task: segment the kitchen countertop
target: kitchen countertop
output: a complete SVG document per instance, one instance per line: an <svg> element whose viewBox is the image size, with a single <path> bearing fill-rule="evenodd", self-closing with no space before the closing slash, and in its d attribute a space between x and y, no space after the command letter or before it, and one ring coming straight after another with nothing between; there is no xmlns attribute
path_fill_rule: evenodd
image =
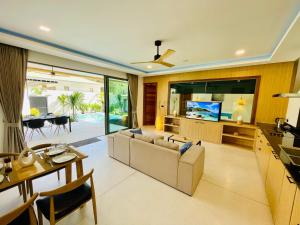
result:
<svg viewBox="0 0 300 225"><path fill-rule="evenodd" d="M270 124L258 123L257 125L262 131L264 135L269 142L273 149L279 157L283 164L290 174L300 190L300 168L294 167L296 166L291 165L289 160L284 153L282 153L283 150L278 146L281 145L285 143L285 141L283 137L275 136L271 136L269 133L270 130L275 129L275 125L274 124ZM300 142L300 139L296 139L299 140Z"/></svg>

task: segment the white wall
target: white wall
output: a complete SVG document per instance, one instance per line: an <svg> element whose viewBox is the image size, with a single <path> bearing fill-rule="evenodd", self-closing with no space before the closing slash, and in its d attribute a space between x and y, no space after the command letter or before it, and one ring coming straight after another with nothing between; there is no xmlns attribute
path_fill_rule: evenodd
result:
<svg viewBox="0 0 300 225"><path fill-rule="evenodd" d="M114 70L104 68L92 65L79 62L63 58L45 54L29 50L29 54L28 59L31 62L41 63L44 64L53 65L58 67L62 67L71 69L84 71L94 73L98 73L103 75L107 75L122 78L127 78L127 77L126 73Z"/></svg>

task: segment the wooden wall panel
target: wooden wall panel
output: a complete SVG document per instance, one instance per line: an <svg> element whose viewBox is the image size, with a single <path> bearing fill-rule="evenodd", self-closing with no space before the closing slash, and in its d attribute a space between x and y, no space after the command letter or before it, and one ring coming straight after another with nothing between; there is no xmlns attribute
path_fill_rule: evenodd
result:
<svg viewBox="0 0 300 225"><path fill-rule="evenodd" d="M170 81L204 80L206 79L231 78L261 76L256 115L256 122L273 123L276 117L285 117L288 103L288 99L280 98L272 98L272 94L283 92L289 92L294 82L294 72L295 62L286 62L284 63L268 64L262 65L242 67L221 69L213 70L192 72L148 77L143 78L145 83L153 82L157 82L157 89L158 97L157 102L168 102L168 86ZM157 118L157 127L162 127L160 123L164 120Z"/></svg>

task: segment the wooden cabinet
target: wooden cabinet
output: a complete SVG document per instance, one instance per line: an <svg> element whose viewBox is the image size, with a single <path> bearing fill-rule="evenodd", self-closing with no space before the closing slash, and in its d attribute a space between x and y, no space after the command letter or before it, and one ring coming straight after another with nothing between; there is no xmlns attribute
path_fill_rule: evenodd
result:
<svg viewBox="0 0 300 225"><path fill-rule="evenodd" d="M290 223L290 225L300 225L300 189L298 188L296 192L292 213Z"/></svg>
<svg viewBox="0 0 300 225"><path fill-rule="evenodd" d="M264 136L263 136L261 131L259 130L258 129L256 136L255 151L259 167L264 184L265 183L267 175L269 164L270 157L273 150L272 148Z"/></svg>
<svg viewBox="0 0 300 225"><path fill-rule="evenodd" d="M269 203L273 217L273 220L276 212L276 210L279 204L279 199L282 186L282 183L285 169L281 161L276 154L271 154L269 164L266 180L266 191L269 202Z"/></svg>
<svg viewBox="0 0 300 225"><path fill-rule="evenodd" d="M220 123L209 122L190 119L182 118L180 123L180 127L179 132L180 136L186 137L193 140L194 141L198 141L198 140L210 142L215 143L221 143L222 133L222 124Z"/></svg>
<svg viewBox="0 0 300 225"><path fill-rule="evenodd" d="M277 209L275 211L275 216L274 222L275 220L275 225L288 225L290 222L293 207L297 186L294 182L287 170L286 169L284 174L281 191L280 195Z"/></svg>

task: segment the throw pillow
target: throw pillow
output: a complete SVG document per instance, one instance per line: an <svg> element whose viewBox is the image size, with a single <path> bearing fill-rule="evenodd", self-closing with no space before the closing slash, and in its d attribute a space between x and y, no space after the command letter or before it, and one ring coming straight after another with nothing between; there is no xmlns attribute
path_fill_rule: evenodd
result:
<svg viewBox="0 0 300 225"><path fill-rule="evenodd" d="M161 139L155 139L154 142L154 144L159 145L159 146L174 150L178 151L179 149L179 145L178 145L174 143L169 142Z"/></svg>
<svg viewBox="0 0 300 225"><path fill-rule="evenodd" d="M192 142L188 142L184 144L180 147L180 149L179 150L182 156L192 145Z"/></svg>
<svg viewBox="0 0 300 225"><path fill-rule="evenodd" d="M136 139L150 143L154 143L152 142L154 141L152 137L147 136L139 134L134 134L134 136Z"/></svg>
<svg viewBox="0 0 300 225"><path fill-rule="evenodd" d="M129 130L130 132L134 134L138 134L142 135L143 134L141 128L135 128L137 129L133 129Z"/></svg>

